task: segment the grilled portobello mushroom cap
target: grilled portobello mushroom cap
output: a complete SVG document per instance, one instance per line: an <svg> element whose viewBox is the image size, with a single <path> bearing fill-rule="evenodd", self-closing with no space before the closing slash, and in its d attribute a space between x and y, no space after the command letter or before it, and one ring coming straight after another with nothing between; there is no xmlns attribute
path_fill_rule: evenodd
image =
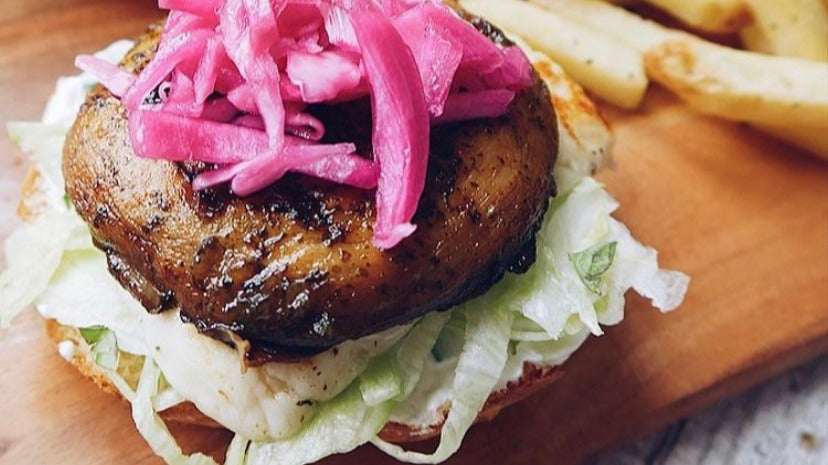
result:
<svg viewBox="0 0 828 465"><path fill-rule="evenodd" d="M67 192L78 213L88 222L95 244L106 253L110 271L152 314L180 307L182 318L212 337L243 345L250 364L315 354L346 340L358 338L412 320L428 312L444 310L486 291L508 271L523 272L534 262L535 235L555 189L552 173L558 148L556 116L544 84L535 76L534 86L519 94L504 117L433 128L426 188L413 221L419 229L391 251L381 251L371 244L375 214L374 192L345 187L299 175L288 175L271 187L248 198L237 198L225 186L195 193L190 184L195 175L209 166L137 158L132 150L127 127L127 116L119 100L99 85L91 91L66 141L63 163ZM371 157L371 105L367 100L329 107L319 105L311 110L327 124L327 142L356 141L359 153ZM121 63L127 69L138 74L152 57L159 41L161 26L152 25ZM480 18L466 18L495 42L508 43L499 31Z"/></svg>

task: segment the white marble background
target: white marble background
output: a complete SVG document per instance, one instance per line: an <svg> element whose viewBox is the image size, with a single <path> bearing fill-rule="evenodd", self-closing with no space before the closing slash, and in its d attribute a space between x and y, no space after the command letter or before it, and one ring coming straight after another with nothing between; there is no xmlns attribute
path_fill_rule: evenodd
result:
<svg viewBox="0 0 828 465"><path fill-rule="evenodd" d="M722 401L710 408L678 422L667 429L590 461L585 465L828 465L828 356L825 356L736 397Z"/></svg>

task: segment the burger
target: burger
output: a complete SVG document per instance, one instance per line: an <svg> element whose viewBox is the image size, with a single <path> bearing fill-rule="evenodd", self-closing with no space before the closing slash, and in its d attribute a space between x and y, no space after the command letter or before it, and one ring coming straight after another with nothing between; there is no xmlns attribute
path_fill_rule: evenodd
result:
<svg viewBox="0 0 828 465"><path fill-rule="evenodd" d="M211 457L183 454L166 422L181 422L229 429L236 435L227 452L227 464L305 464L370 443L400 460L436 464L458 451L467 429L560 377L560 365L589 337L622 320L625 293L632 288L665 312L679 306L689 278L659 269L655 251L636 242L626 227L611 216L618 205L590 175L603 164L612 143L609 128L585 93L552 62L451 2L426 1L159 0L170 16L135 41L119 41L95 56L79 56L80 76L61 79L41 123L12 123L12 137L35 159L19 211L25 222L7 241L8 270L0 277L0 313L4 327L31 303L43 315L60 354L103 389L129 401L136 427L156 453L169 463L215 463ZM432 454L406 451L402 444L438 436L441 442Z"/></svg>

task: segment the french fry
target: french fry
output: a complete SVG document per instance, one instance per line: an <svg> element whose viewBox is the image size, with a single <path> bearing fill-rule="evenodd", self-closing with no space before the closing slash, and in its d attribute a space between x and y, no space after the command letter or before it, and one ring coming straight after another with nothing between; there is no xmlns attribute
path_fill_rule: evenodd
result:
<svg viewBox="0 0 828 465"><path fill-rule="evenodd" d="M532 4L517 0L461 0L462 7L475 14L485 17L493 23L505 29L516 31L531 45L555 60L578 82L599 97L624 108L635 108L640 104L648 84L641 54L630 47L605 34L598 33L580 23L568 21L549 11Z"/></svg>
<svg viewBox="0 0 828 465"><path fill-rule="evenodd" d="M828 3L824 0L645 0L650 3L672 14L686 23L701 30L718 33L739 32L744 44L747 49L764 53L828 62ZM597 23L596 19L583 17L586 10L604 20L611 18L629 23L633 14L625 11L610 12L611 7L602 9L591 4L593 0L576 1L562 0L530 0L561 13L565 11L578 17L587 24ZM627 0L603 0L608 3L629 4ZM646 30L644 40L654 38ZM632 41L641 42L641 38L631 36ZM618 22L613 28L622 30Z"/></svg>
<svg viewBox="0 0 828 465"><path fill-rule="evenodd" d="M744 0L646 0L646 2L661 9L687 25L702 31L719 34L724 34L737 32L751 21L751 16Z"/></svg>
<svg viewBox="0 0 828 465"><path fill-rule="evenodd" d="M645 19L631 12L599 0L529 0L570 22L577 22L589 28L596 34L610 35L616 42L623 43L633 48L642 54L656 46L671 39L685 37L694 37L689 34L667 28L653 21Z"/></svg>
<svg viewBox="0 0 828 465"><path fill-rule="evenodd" d="M753 23L741 30L741 37L747 49L777 55L796 57L819 61L828 61L828 6L824 0L746 0L752 11Z"/></svg>
<svg viewBox="0 0 828 465"><path fill-rule="evenodd" d="M784 127L825 127L825 118L828 113L828 68L825 64L792 58L771 56L737 50L698 40L672 40L654 48L645 55L645 64L651 78L671 90L698 111L728 119Z"/></svg>
<svg viewBox="0 0 828 465"><path fill-rule="evenodd" d="M647 72L650 78L671 90L699 112L734 120L750 122L758 128L817 154L826 153L828 133L828 66L821 63L792 58L778 57L736 50L710 43L688 33L670 29L604 1L592 0L529 0L563 21L575 25L580 33L605 36L644 55ZM514 19L510 28L531 41L531 34L544 33L540 26L530 30L523 26L527 21ZM514 3L501 0L505 6ZM826 5L825 0L815 0ZM593 92L602 93L590 87Z"/></svg>

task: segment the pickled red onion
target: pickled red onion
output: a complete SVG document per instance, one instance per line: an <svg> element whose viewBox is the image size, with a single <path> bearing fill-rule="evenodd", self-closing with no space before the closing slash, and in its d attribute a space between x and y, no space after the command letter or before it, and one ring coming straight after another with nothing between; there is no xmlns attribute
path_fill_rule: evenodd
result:
<svg viewBox="0 0 828 465"><path fill-rule="evenodd" d="M376 189L377 219L374 229L374 245L387 250L415 232L413 220L424 187L428 162L430 125L503 116L517 93L532 85L531 64L516 47L499 47L438 0L159 0L159 7L171 10L154 59L137 77L117 67L88 56L77 57L77 66L94 75L122 102L129 118L130 137L137 156L172 161L201 161L216 167L197 176L192 185L197 191L227 183L236 195L250 195L278 181L286 173L295 172L362 189ZM356 154L352 143L324 144L325 125L310 112L308 104L329 105L362 98L372 99L373 161Z"/></svg>
<svg viewBox="0 0 828 465"><path fill-rule="evenodd" d="M119 97L124 95L136 79L134 75L113 64L90 55L79 55L74 62L76 67L95 76L110 92Z"/></svg>
<svg viewBox="0 0 828 465"><path fill-rule="evenodd" d="M351 18L363 56L363 62L372 92L372 100L374 124L373 131L373 146L375 159L381 167L377 196L377 220L374 229L373 243L380 248L386 249L391 248L413 233L416 228L411 222L425 185L430 137L429 116L422 84L413 55L387 16L379 12L366 12L353 10Z"/></svg>
<svg viewBox="0 0 828 465"><path fill-rule="evenodd" d="M431 120L436 124L444 124L464 121L473 118L494 118L505 114L515 95L513 91L502 89L475 92L457 93L450 95L445 104L445 111L440 115Z"/></svg>

